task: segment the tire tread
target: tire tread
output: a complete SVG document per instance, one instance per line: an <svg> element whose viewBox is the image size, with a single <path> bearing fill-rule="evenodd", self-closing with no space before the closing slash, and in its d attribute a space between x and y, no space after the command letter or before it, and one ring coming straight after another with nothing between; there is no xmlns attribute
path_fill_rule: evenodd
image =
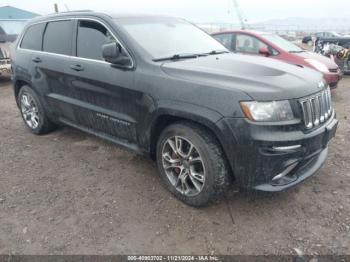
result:
<svg viewBox="0 0 350 262"><path fill-rule="evenodd" d="M48 118L44 108L42 105L40 100L38 96L35 92L30 86L26 85L25 85L20 88L17 99L18 100L18 104L20 107L21 100L20 102L21 95L23 92L27 92L31 94L36 101L38 107L41 112L41 116L43 117L42 123L37 129L33 129L29 128L26 124L27 127L33 134L40 135L48 134L56 128L56 125Z"/></svg>
<svg viewBox="0 0 350 262"><path fill-rule="evenodd" d="M230 172L226 158L226 157L217 138L205 127L195 123L184 121L180 121L172 124L165 128L162 133L160 137L161 138L163 133L167 132L169 130L179 128L189 128L201 138L204 142L211 159L215 163L214 168L214 182L208 193L208 198L198 199L190 199L187 197L177 193L175 193L175 196L187 204L197 207L201 207L209 205L221 199L231 182L230 178L231 178ZM158 142L157 150L160 150L159 141ZM157 155L157 161L159 166L158 153ZM165 185L168 187L170 185Z"/></svg>

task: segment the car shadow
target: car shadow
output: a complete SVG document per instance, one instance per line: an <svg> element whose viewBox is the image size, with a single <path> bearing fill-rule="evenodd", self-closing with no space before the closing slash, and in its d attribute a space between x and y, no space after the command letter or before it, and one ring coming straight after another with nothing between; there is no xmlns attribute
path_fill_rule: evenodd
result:
<svg viewBox="0 0 350 262"><path fill-rule="evenodd" d="M1 74L0 77L0 86L4 86L9 84L11 81L11 76L6 74Z"/></svg>

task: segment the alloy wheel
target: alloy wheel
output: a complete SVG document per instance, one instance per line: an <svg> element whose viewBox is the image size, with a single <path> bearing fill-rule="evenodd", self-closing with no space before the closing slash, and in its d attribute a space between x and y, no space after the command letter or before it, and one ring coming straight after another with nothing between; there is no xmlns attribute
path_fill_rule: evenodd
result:
<svg viewBox="0 0 350 262"><path fill-rule="evenodd" d="M192 142L185 138L180 136L173 136L175 137L168 138L164 144L162 152L162 163L166 174L171 184L182 194L186 196L194 196L199 194L203 189L205 182L205 176L206 174L203 160L199 152Z"/></svg>
<svg viewBox="0 0 350 262"><path fill-rule="evenodd" d="M39 125L39 115L38 108L34 99L29 93L23 93L21 97L21 111L23 118L28 126L32 129L36 129Z"/></svg>

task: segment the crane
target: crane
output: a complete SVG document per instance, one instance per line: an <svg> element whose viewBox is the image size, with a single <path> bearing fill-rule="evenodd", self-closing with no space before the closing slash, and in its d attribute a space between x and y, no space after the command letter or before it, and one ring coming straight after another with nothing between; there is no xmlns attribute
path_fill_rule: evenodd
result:
<svg viewBox="0 0 350 262"><path fill-rule="evenodd" d="M242 30L246 29L246 23L245 25L246 19L244 19L242 12L240 9L239 5L238 0L233 0L233 4L238 18L240 22L241 28Z"/></svg>

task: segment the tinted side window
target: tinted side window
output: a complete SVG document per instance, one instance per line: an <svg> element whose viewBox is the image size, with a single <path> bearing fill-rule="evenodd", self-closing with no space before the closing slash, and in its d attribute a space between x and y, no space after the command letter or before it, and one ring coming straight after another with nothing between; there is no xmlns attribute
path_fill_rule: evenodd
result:
<svg viewBox="0 0 350 262"><path fill-rule="evenodd" d="M86 21L86 20L79 21L77 37L77 56L79 57L92 59L99 60L104 60L102 56L102 46L107 43L116 42L114 38L106 28L101 24L97 22L93 21Z"/></svg>
<svg viewBox="0 0 350 262"><path fill-rule="evenodd" d="M24 34L20 47L22 48L40 51L42 47L42 37L43 33L46 23L41 23L39 24L33 25L28 28Z"/></svg>
<svg viewBox="0 0 350 262"><path fill-rule="evenodd" d="M58 21L54 22L48 22L44 35L43 46L43 51L60 54L69 55L71 54L72 34L73 24L72 26L72 21Z"/></svg>
<svg viewBox="0 0 350 262"><path fill-rule="evenodd" d="M221 43L227 48L230 50L232 50L232 34L230 33L223 34L225 33L221 34L219 34L212 36Z"/></svg>
<svg viewBox="0 0 350 262"><path fill-rule="evenodd" d="M267 45L259 40L255 37L244 34L237 34L236 39L236 51L239 52L255 54L259 54L259 49L262 47L268 47Z"/></svg>

